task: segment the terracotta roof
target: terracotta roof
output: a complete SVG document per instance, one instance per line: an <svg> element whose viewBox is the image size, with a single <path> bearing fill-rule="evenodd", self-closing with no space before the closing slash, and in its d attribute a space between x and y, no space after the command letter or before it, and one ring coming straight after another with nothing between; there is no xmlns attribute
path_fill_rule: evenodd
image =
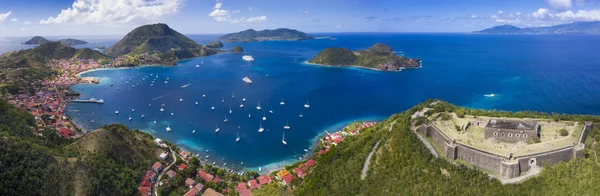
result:
<svg viewBox="0 0 600 196"><path fill-rule="evenodd" d="M242 182L240 182L236 187L236 191L241 194L243 192L247 192L248 190L246 186L246 183Z"/></svg>
<svg viewBox="0 0 600 196"><path fill-rule="evenodd" d="M205 193L201 195L204 196L222 196L224 195L220 193L215 191L214 189L209 188L204 192Z"/></svg>
<svg viewBox="0 0 600 196"><path fill-rule="evenodd" d="M194 188L195 189L200 192L201 192L204 187L204 185L200 183L199 183L195 185Z"/></svg>
<svg viewBox="0 0 600 196"><path fill-rule="evenodd" d="M179 170L183 170L188 166L186 164L182 163L181 163L178 168Z"/></svg>
<svg viewBox="0 0 600 196"><path fill-rule="evenodd" d="M196 184L194 183L196 183L194 179L189 178L188 177L185 181L186 186L192 186Z"/></svg>
<svg viewBox="0 0 600 196"><path fill-rule="evenodd" d="M149 196L150 194L150 189L147 187L139 187L138 189L141 195L144 196Z"/></svg>
<svg viewBox="0 0 600 196"><path fill-rule="evenodd" d="M286 185L290 184L290 182L296 177L293 175L289 174L285 176L284 175L283 180Z"/></svg>
<svg viewBox="0 0 600 196"><path fill-rule="evenodd" d="M209 182L209 181L213 180L214 176L205 172L202 170L198 170L197 174L200 178L201 176L205 182Z"/></svg>
<svg viewBox="0 0 600 196"><path fill-rule="evenodd" d="M170 177L171 178L172 178L176 176L176 172L172 171L174 170L170 170L166 172L166 175Z"/></svg>
<svg viewBox="0 0 600 196"><path fill-rule="evenodd" d="M270 183L271 179L271 177L269 176L263 175L265 176L262 176L258 177L259 183L262 185Z"/></svg>
<svg viewBox="0 0 600 196"><path fill-rule="evenodd" d="M190 189L186 194L185 192L184 196L197 196L198 190L197 190L194 188Z"/></svg>
<svg viewBox="0 0 600 196"><path fill-rule="evenodd" d="M260 187L256 180L253 179L253 180L248 181L248 185L250 188L248 189L252 190L257 188L261 188Z"/></svg>
<svg viewBox="0 0 600 196"><path fill-rule="evenodd" d="M155 162L152 167L153 170L158 172L159 171L162 169L162 164L159 162Z"/></svg>

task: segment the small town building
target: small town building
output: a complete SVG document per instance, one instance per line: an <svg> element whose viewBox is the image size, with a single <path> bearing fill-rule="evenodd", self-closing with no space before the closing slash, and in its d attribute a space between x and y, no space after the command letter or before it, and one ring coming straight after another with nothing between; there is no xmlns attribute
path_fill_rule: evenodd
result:
<svg viewBox="0 0 600 196"><path fill-rule="evenodd" d="M211 188L207 188L209 189L206 189L204 193L203 192L202 196L222 196L224 195L220 193Z"/></svg>
<svg viewBox="0 0 600 196"><path fill-rule="evenodd" d="M490 119L485 128L485 139L494 138L499 141L507 142L511 142L526 141L534 139L540 139L540 135L541 127L536 122L530 121L517 120L503 119Z"/></svg>
<svg viewBox="0 0 600 196"><path fill-rule="evenodd" d="M159 172L162 170L163 165L159 162L155 162L152 167L152 169L153 171L158 173Z"/></svg>

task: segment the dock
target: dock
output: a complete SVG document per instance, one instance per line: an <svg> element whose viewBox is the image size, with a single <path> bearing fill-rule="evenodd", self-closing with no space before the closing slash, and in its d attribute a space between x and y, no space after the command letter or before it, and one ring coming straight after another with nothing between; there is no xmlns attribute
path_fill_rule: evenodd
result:
<svg viewBox="0 0 600 196"><path fill-rule="evenodd" d="M69 102L84 103L94 103L103 104L104 102L104 100L102 99L97 100L94 98L90 98L92 99L86 99L88 100L83 99L79 99L69 100Z"/></svg>

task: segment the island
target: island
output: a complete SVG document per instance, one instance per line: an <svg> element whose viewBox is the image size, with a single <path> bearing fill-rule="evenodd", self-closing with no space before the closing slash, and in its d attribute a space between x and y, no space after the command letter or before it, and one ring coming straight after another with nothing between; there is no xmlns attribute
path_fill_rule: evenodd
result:
<svg viewBox="0 0 600 196"><path fill-rule="evenodd" d="M51 41L40 36L34 36L34 37L27 41L22 44L27 45L37 45L49 42L51 42ZM87 44L88 42L80 40L68 38L66 39L61 39L57 41L66 45L75 46L73 45Z"/></svg>
<svg viewBox="0 0 600 196"><path fill-rule="evenodd" d="M230 52L237 53L241 53L243 52L243 48L240 46L235 46L228 51Z"/></svg>
<svg viewBox="0 0 600 196"><path fill-rule="evenodd" d="M222 48L223 46L222 42L218 41L213 41L209 42L206 46L206 47L213 48Z"/></svg>
<svg viewBox="0 0 600 196"><path fill-rule="evenodd" d="M381 43L377 43L365 50L352 51L345 48L329 48L322 50L319 54L308 61L308 63L327 66L352 66L383 71L398 71L407 68L417 68L421 67L421 60L414 58L408 58L401 56L397 56L389 46Z"/></svg>
<svg viewBox="0 0 600 196"><path fill-rule="evenodd" d="M303 32L297 30L284 28L280 28L271 30L267 29L259 31L253 30L255 29L250 29L243 31L235 33L227 34L220 37L220 40L227 42L244 42L267 41L287 41L310 40L315 38Z"/></svg>
<svg viewBox="0 0 600 196"><path fill-rule="evenodd" d="M479 31L471 32L474 34L583 34L596 35L600 34L600 21L583 21L581 22L576 22L570 23L551 26L541 27L532 27L522 28L511 25L502 25L493 27Z"/></svg>
<svg viewBox="0 0 600 196"><path fill-rule="evenodd" d="M172 29L167 25L162 23L141 26L134 29L118 42L112 46L104 50L103 53L109 56L116 57L124 57L126 64L137 65L160 64L165 65L175 65L176 61L196 57L212 55L224 51L200 45L191 39L180 33Z"/></svg>

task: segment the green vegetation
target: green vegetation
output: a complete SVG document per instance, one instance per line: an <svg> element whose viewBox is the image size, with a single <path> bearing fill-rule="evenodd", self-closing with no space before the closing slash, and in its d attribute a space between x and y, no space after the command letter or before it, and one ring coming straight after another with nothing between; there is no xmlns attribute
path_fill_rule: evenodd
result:
<svg viewBox="0 0 600 196"><path fill-rule="evenodd" d="M229 52L240 53L244 52L243 51L242 47L240 46L234 46Z"/></svg>
<svg viewBox="0 0 600 196"><path fill-rule="evenodd" d="M307 40L314 39L313 37L303 32L297 30L284 28L281 28L272 30L267 29L259 31L255 31L254 29L250 29L240 32L227 34L220 37L221 40L228 42L250 42L257 41L280 40L294 41L299 40Z"/></svg>
<svg viewBox="0 0 600 196"><path fill-rule="evenodd" d="M206 46L206 47L213 48L222 48L223 46L222 42L218 41L213 41L209 42Z"/></svg>
<svg viewBox="0 0 600 196"><path fill-rule="evenodd" d="M0 144L0 164L3 168L0 172L0 195L135 195L144 171L154 162L158 160L156 153L157 147L153 144L151 135L129 129L122 125L109 125L77 139L67 140L58 135L55 130L49 129L43 130L39 136L34 135L36 122L32 116L26 112L15 108L4 100L0 100Z"/></svg>
<svg viewBox="0 0 600 196"><path fill-rule="evenodd" d="M381 70L398 70L404 68L415 68L420 66L420 60L407 58L395 55L390 47L384 44L378 43L366 50L353 51L343 48L327 48L323 50L316 56L307 62L323 65L344 66L357 66Z"/></svg>
<svg viewBox="0 0 600 196"><path fill-rule="evenodd" d="M27 41L22 44L29 45L37 45L45 43L52 42L52 41L46 39L40 36L34 36L34 37ZM56 41L63 44L72 46L75 45L83 44L87 44L88 42L80 40L67 38L69 39L63 39Z"/></svg>
<svg viewBox="0 0 600 196"><path fill-rule="evenodd" d="M50 42L50 41L40 36L35 36L33 37L29 40L23 43L23 44L27 45L40 44Z"/></svg>
<svg viewBox="0 0 600 196"><path fill-rule="evenodd" d="M462 112L466 115L504 117L523 117L578 121L587 121L600 122L600 117L585 115L551 114L530 111L518 112L475 110L458 107L445 102L439 101L434 105L428 106L434 101L426 101L403 113L394 115L389 119L368 130L370 133L362 133L358 136L350 137L338 146L334 147L327 153L317 158L317 164L313 171L308 174L303 183L296 187L295 194L300 195L412 195L416 193L423 195L595 195L600 193L600 187L596 186L600 181L596 176L600 176L600 164L597 157L600 152L600 128L595 127L588 135L586 142L585 158L564 162L545 168L540 175L519 184L503 185L496 180L489 177L477 169L460 164L456 165L445 160L434 158L410 129L410 115L422 109L426 106L434 108L430 113L449 112ZM364 180L360 180L360 172L365 158L375 143L380 140L382 141L379 148L371 159L371 165ZM388 132L387 127L395 120L392 131Z"/></svg>
<svg viewBox="0 0 600 196"><path fill-rule="evenodd" d="M58 42L45 42L36 47L31 49L8 52L0 56L0 64L2 69L1 73L4 77L0 79L4 83L14 83L17 81L33 81L47 77L55 73L55 72L45 65L49 60L58 59L84 58L88 59L92 59L100 61L111 59L109 57L98 52L87 48L81 49L76 49Z"/></svg>
<svg viewBox="0 0 600 196"><path fill-rule="evenodd" d="M271 183L264 186L260 189L257 189L253 191L253 195L258 196L289 196L293 195L288 189L288 187L278 183Z"/></svg>

